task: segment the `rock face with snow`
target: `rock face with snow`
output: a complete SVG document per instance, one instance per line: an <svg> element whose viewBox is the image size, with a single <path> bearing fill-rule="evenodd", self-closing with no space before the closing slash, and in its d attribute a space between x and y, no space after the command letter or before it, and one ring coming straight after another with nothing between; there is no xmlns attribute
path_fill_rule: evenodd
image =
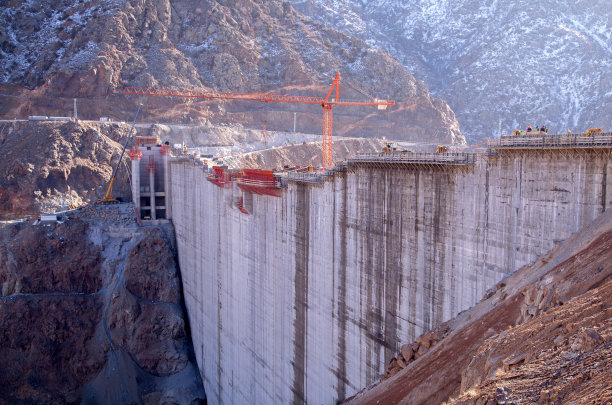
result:
<svg viewBox="0 0 612 405"><path fill-rule="evenodd" d="M379 114L374 107L350 107L339 109L334 121L337 135L381 135L398 139L421 139L459 143L465 142L454 114L445 102L430 96L424 84L416 79L389 53L371 47L362 40L324 26L298 13L287 2L246 0L228 3L223 1L207 0L197 3L184 0L163 0L92 2L65 0L59 4L36 0L10 3L0 13L0 20L8 28L0 36L0 79L6 93L11 93L0 113L25 114L51 110L66 113L75 97L79 98L81 116L110 116L129 119L137 100L117 93L126 86L186 88L201 88L235 92L281 92L286 94L325 95L330 81L338 70L342 75L341 98L366 99L373 97L398 100L398 105ZM302 131L321 132L321 109L316 105L285 105L248 102L222 103L218 102L177 104L183 100L146 100L143 117L190 121L216 117L261 126L261 119L268 119L269 128L293 125L293 111L302 117Z"/></svg>
<svg viewBox="0 0 612 405"><path fill-rule="evenodd" d="M387 50L429 87L433 94L446 100L457 115L463 131L471 141L493 136L529 125L546 125L555 131L564 131L573 127L574 132L594 126L608 128L612 111L612 30L610 24L610 2L605 0L567 2L551 0L523 0L508 2L495 1L489 4L474 0L442 1L421 0L410 2L391 0L362 1L358 0L290 0L297 10L322 23L365 40L370 45Z"/></svg>

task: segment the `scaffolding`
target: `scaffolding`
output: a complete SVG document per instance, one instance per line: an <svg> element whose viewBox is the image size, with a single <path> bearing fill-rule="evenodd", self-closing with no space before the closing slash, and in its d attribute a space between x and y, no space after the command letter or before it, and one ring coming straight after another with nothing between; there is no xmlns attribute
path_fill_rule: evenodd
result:
<svg viewBox="0 0 612 405"><path fill-rule="evenodd" d="M224 167L218 166L212 166L212 172L208 177L207 175L207 180L221 188L230 187L235 177L228 171L224 170Z"/></svg>
<svg viewBox="0 0 612 405"><path fill-rule="evenodd" d="M598 133L590 135L582 134L568 134L554 135L544 134L517 136L507 136L494 140L488 141L488 150L499 156L517 153L524 153L534 156L539 156L544 157L552 155L556 155L568 158L578 155L591 155L589 156L602 155L608 159L612 158L612 133L609 132L605 133Z"/></svg>
<svg viewBox="0 0 612 405"><path fill-rule="evenodd" d="M441 153L425 153L403 152L393 152L389 153L384 153L364 154L356 156L355 158L349 159L349 163L383 163L387 162L392 163L411 163L435 165L474 165L476 162L476 153L463 153L459 152Z"/></svg>
<svg viewBox="0 0 612 405"><path fill-rule="evenodd" d="M536 148L541 149L577 149L581 148L592 149L608 149L612 148L612 132L598 133L587 136L586 134L544 134L513 136L504 136L498 139L488 141L488 148L496 150L501 149L532 149Z"/></svg>
<svg viewBox="0 0 612 405"><path fill-rule="evenodd" d="M303 182L312 183L323 183L324 181L323 175L319 173L301 172L291 172L282 174L282 179L285 181Z"/></svg>

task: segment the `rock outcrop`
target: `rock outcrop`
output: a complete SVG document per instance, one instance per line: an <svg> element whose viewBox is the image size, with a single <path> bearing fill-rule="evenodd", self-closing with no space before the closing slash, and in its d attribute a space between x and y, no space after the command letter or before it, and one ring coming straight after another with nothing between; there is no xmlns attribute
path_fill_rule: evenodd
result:
<svg viewBox="0 0 612 405"><path fill-rule="evenodd" d="M104 196L111 176L119 158L122 146L129 132L129 124L95 124L67 122L33 122L11 122L2 124L2 134L0 138L0 173L4 174L0 180L0 218L9 218L56 210L62 208L77 207L96 200ZM129 198L130 190L126 168L122 165L113 189L113 196ZM128 163L127 152L123 161Z"/></svg>
<svg viewBox="0 0 612 405"><path fill-rule="evenodd" d="M276 170L281 170L284 166L295 167L296 165L304 167L311 164L316 167L320 166L322 161L322 155L321 144L317 142L306 143L262 150L243 154L236 157L231 163L231 167L242 168L250 168ZM333 150L334 162L344 161L360 153L378 153L384 145L384 141L377 139L345 139L334 141Z"/></svg>
<svg viewBox="0 0 612 405"><path fill-rule="evenodd" d="M1 226L0 261L0 362L0 404L25 403L57 404L62 403L197 403L205 397L185 324L178 270L175 260L171 227L141 228L136 225L131 204L90 207L70 213L65 223L35 224L29 221Z"/></svg>

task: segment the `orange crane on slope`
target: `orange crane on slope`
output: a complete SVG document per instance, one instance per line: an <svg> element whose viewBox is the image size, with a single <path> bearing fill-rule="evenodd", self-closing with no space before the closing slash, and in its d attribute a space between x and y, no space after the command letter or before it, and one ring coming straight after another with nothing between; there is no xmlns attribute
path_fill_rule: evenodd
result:
<svg viewBox="0 0 612 405"><path fill-rule="evenodd" d="M127 94L179 97L234 100L293 103L319 104L323 110L323 142L322 146L323 158L323 168L333 166L332 151L332 139L333 107L339 105L367 105L378 106L381 110L396 103L392 100L358 101L341 101L339 98L339 92L340 74L336 73L334 80L325 98L312 96L286 95L277 95L258 93L239 93L193 90L183 90L127 87L122 93ZM330 100L330 97L335 90L335 98Z"/></svg>

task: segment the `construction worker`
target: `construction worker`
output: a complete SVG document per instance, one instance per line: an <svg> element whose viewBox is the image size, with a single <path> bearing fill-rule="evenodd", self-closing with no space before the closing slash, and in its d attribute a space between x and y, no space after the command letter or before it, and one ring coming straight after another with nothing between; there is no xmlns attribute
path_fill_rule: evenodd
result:
<svg viewBox="0 0 612 405"><path fill-rule="evenodd" d="M532 127L530 126L528 126L526 131L527 133L532 132Z"/></svg>

